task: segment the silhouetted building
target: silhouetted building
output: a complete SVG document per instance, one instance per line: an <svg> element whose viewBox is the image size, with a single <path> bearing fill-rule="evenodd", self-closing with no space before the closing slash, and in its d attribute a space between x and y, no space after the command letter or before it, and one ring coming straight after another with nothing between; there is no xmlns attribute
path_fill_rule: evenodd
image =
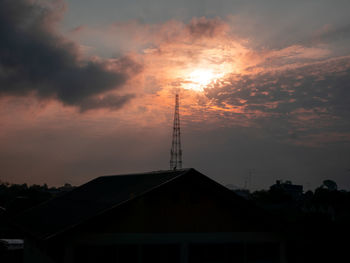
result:
<svg viewBox="0 0 350 263"><path fill-rule="evenodd" d="M283 182L279 180L277 180L275 184L270 187L270 190L277 190L282 191L287 194L296 199L301 197L303 193L303 186L301 185L295 185L290 181Z"/></svg>
<svg viewBox="0 0 350 263"><path fill-rule="evenodd" d="M0 243L1 247L6 249L9 250L19 250L23 249L23 239L0 239Z"/></svg>
<svg viewBox="0 0 350 263"><path fill-rule="evenodd" d="M149 263L170 262L285 262L283 239L274 230L275 223L263 211L226 188L193 169L174 170L128 175L99 177L65 194L52 199L24 213L17 222L26 234L25 241L24 262L137 262Z"/></svg>
<svg viewBox="0 0 350 263"><path fill-rule="evenodd" d="M23 239L0 239L0 262L6 262L17 263L23 262Z"/></svg>

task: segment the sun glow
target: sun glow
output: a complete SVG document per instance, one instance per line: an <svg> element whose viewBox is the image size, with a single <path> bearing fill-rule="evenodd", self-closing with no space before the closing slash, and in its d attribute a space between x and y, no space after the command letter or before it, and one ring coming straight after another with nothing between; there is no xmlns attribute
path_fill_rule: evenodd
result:
<svg viewBox="0 0 350 263"><path fill-rule="evenodd" d="M224 73L217 73L213 71L215 70L209 69L196 69L190 73L189 74L187 78L185 78L185 81L183 85L183 88L197 91L203 91L209 84L214 82L218 79L222 77L223 77Z"/></svg>

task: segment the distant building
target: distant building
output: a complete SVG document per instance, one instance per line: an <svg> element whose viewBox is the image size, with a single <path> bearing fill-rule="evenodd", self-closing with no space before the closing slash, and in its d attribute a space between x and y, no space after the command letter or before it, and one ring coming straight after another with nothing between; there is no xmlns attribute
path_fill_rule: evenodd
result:
<svg viewBox="0 0 350 263"><path fill-rule="evenodd" d="M25 232L24 262L115 262L142 263L185 262L189 263L202 262L285 262L284 239L275 232L276 223L260 209L194 169L173 170L129 175L100 177L36 207L21 215L16 223Z"/></svg>
<svg viewBox="0 0 350 263"><path fill-rule="evenodd" d="M19 263L23 262L23 246L24 242L23 239L0 239L0 262L4 262Z"/></svg>
<svg viewBox="0 0 350 263"><path fill-rule="evenodd" d="M283 182L281 180L277 180L275 184L270 187L270 190L280 190L296 199L301 197L303 193L303 187L302 185L298 185L292 184L292 182L291 181L287 181Z"/></svg>

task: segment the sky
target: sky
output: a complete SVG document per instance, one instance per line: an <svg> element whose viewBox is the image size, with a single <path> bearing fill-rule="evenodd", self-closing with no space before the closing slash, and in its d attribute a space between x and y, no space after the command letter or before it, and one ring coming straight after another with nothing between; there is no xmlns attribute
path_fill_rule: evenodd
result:
<svg viewBox="0 0 350 263"><path fill-rule="evenodd" d="M66 183L79 185L99 176L169 169L175 92L179 92L181 133L184 167L192 167L221 183L254 189L266 189L277 180L289 180L308 189L316 189L326 179L334 180L341 189L350 189L350 34L349 1L304 0L286 1L268 0L264 1L194 0L179 1L161 0L116 1L108 0L0 0L0 181L16 183L59 185Z"/></svg>

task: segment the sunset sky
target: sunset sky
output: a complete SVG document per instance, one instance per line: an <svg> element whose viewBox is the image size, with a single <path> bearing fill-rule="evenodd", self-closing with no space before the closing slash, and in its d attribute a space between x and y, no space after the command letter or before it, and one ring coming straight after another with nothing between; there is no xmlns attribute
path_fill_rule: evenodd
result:
<svg viewBox="0 0 350 263"><path fill-rule="evenodd" d="M267 188L278 179L289 180L308 189L316 189L326 179L335 180L341 189L350 189L350 0L243 1L219 0L214 1L198 0L112 0L54 0L0 0L0 180L15 183L59 185L66 183L78 185L98 176L169 169L175 90L179 92L184 167L192 167L221 183L243 187L249 170L253 168L251 189Z"/></svg>

